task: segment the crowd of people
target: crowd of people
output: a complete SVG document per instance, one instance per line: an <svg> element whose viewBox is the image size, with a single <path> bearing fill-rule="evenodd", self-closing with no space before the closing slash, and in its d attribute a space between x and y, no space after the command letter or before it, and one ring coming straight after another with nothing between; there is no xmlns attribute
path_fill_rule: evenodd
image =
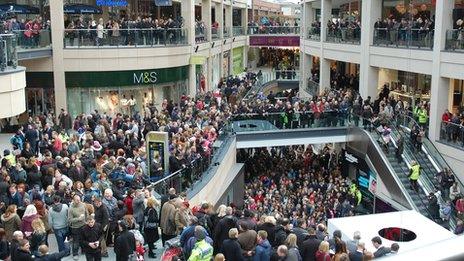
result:
<svg viewBox="0 0 464 261"><path fill-rule="evenodd" d="M359 43L361 38L361 21L358 19L352 20L354 19L338 19L334 21L330 19L327 23L327 39L336 42L344 42Z"/></svg>
<svg viewBox="0 0 464 261"><path fill-rule="evenodd" d="M464 147L464 116L463 112L456 111L455 113L451 113L447 108L442 116L441 131L440 130L441 139L449 143L453 143L455 145Z"/></svg>
<svg viewBox="0 0 464 261"><path fill-rule="evenodd" d="M248 22L248 34L299 34L298 22L294 21L286 20L282 22L277 20L266 17L261 17L259 21L252 21L254 20Z"/></svg>
<svg viewBox="0 0 464 261"><path fill-rule="evenodd" d="M378 19L374 25L375 31L374 40L374 44L381 44L401 46L407 45L408 46L412 45L413 46L433 48L434 22L433 18L419 16L419 17L411 19L401 18L398 20L393 17L389 17L384 19Z"/></svg>
<svg viewBox="0 0 464 261"><path fill-rule="evenodd" d="M17 45L23 48L36 48L41 46L41 38L48 37L46 41L50 44L50 31L51 25L49 20L45 21L41 16L36 16L35 18L19 19L15 16L5 20L1 22L4 24L0 28L3 28L4 32L1 33L13 33L18 36L18 40Z"/></svg>
<svg viewBox="0 0 464 261"><path fill-rule="evenodd" d="M169 151L170 173L189 166L191 162L208 160L212 153L212 145L217 138L220 130L231 114L230 105L252 86L257 77L252 72L240 77L225 78L218 91L205 93L194 99L184 95L178 103L164 101L160 108L149 107L143 112L134 112L130 115L119 113L112 116L95 111L89 115L82 114L73 119L66 110L62 110L56 122L51 117L39 116L32 118L10 138L11 148L5 149L1 160L0 201L1 221L0 240L7 243L9 251L1 252L13 260L31 260L32 256L46 260L48 253L48 236L53 230L59 249L56 255L62 256L71 253L76 260L80 251L91 261L108 255L107 247L113 245L117 260L126 260L138 246L148 245L148 256L154 258L154 243L159 224L157 201L153 195L152 181L163 177L168 170L163 170L163 159L158 155L152 155L149 170L147 166L148 155L145 150L144 137L150 131L164 131L169 133ZM67 238L71 240L71 247L66 245Z"/></svg>
<svg viewBox="0 0 464 261"><path fill-rule="evenodd" d="M101 17L97 21L80 15L75 21L70 17L65 20L65 46L94 46L111 45L115 46L122 45L147 45L151 46L156 45L179 44L186 39L186 33L182 31L183 21L182 17L172 18L173 17L154 19L150 16L146 17L136 17L132 19L124 17L118 18L112 18L105 22Z"/></svg>

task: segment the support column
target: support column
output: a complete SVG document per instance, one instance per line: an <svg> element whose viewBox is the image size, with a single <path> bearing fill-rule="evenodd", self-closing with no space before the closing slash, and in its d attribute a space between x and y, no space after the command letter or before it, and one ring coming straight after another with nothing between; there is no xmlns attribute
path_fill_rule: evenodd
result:
<svg viewBox="0 0 464 261"><path fill-rule="evenodd" d="M223 13L223 4L222 2L220 3L216 3L215 6L215 15L216 21L217 21L219 25L218 32L219 38L222 39L223 37L224 20Z"/></svg>
<svg viewBox="0 0 464 261"><path fill-rule="evenodd" d="M302 23L302 28L303 32L302 34L304 39L307 39L308 37L308 32L311 27L311 25L314 21L315 19L314 14L314 10L311 2L303 2L303 10L304 8Z"/></svg>
<svg viewBox="0 0 464 261"><path fill-rule="evenodd" d="M205 25L205 29L207 42L211 42L211 16L212 18L211 11L211 0L202 0L202 7L201 5L202 11L202 18L201 18Z"/></svg>
<svg viewBox="0 0 464 261"><path fill-rule="evenodd" d="M211 56L207 58L207 71L206 82L206 86L205 90L208 91L212 90L213 88L212 77L213 71L212 66L213 68L212 61L212 56Z"/></svg>
<svg viewBox="0 0 464 261"><path fill-rule="evenodd" d="M189 75L188 80L188 95L191 97L195 97L197 93L196 92L196 76L197 78L196 71L196 65L194 64L189 64L188 67L188 71Z"/></svg>
<svg viewBox="0 0 464 261"><path fill-rule="evenodd" d="M322 4L321 5L321 40L322 42L326 41L327 37L327 22L332 19L332 0L321 0Z"/></svg>
<svg viewBox="0 0 464 261"><path fill-rule="evenodd" d="M320 71L319 88L318 92L320 93L323 90L328 89L326 88L330 89L330 62L332 62L328 59L322 58L321 56L320 61Z"/></svg>
<svg viewBox="0 0 464 261"><path fill-rule="evenodd" d="M243 51L243 67L249 69L248 64L248 51L249 47L250 46L246 45L242 47Z"/></svg>
<svg viewBox="0 0 464 261"><path fill-rule="evenodd" d="M245 36L246 35L248 31L248 12L247 8L242 8L241 11L241 25L244 31Z"/></svg>
<svg viewBox="0 0 464 261"><path fill-rule="evenodd" d="M440 73L441 57L441 50L444 50L446 41L446 29L453 29L452 18L452 14L455 3L455 0L450 0L446 1L437 1L435 15L434 49L433 50L433 65L431 91L429 129L429 138L433 141L438 140L440 134L441 116L448 106L448 102L450 83L450 79L448 78L441 77Z"/></svg>
<svg viewBox="0 0 464 261"><path fill-rule="evenodd" d="M195 44L195 1L187 0L182 0L181 5L181 15L184 20L184 26L187 30L187 42L190 46L191 45Z"/></svg>
<svg viewBox="0 0 464 261"><path fill-rule="evenodd" d="M224 21L224 27L229 33L229 37L231 37L233 33L232 31L233 23L232 17L233 13L232 6L230 5L224 5L225 14Z"/></svg>
<svg viewBox="0 0 464 261"><path fill-rule="evenodd" d="M52 36L52 40L53 44L52 47L53 54L52 58L53 64L53 70L55 98L55 116L59 115L61 109L67 110L67 97L65 77L64 64L63 50L64 46L63 42L64 26L64 16L63 5L61 1L50 1L50 12Z"/></svg>
<svg viewBox="0 0 464 261"><path fill-rule="evenodd" d="M370 96L374 99L376 99L378 92L377 88L378 84L378 73L379 69L374 67L370 66L370 58L369 49L373 42L374 32L374 25L377 19L381 17L382 0L369 0L367 1L362 1L362 15L361 19L362 23L361 46L360 80L360 94L364 99Z"/></svg>
<svg viewBox="0 0 464 261"><path fill-rule="evenodd" d="M308 54L306 54L305 50L303 47L300 51L300 81L299 79L300 85L300 89L306 90L305 89L307 88L308 84L308 78L310 74L310 69L308 65ZM310 61L310 56L309 59Z"/></svg>

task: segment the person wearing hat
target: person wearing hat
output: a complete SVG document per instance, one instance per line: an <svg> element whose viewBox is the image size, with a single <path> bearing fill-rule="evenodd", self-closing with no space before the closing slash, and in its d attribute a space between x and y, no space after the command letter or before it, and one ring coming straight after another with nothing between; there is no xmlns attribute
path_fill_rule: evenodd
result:
<svg viewBox="0 0 464 261"><path fill-rule="evenodd" d="M213 255L213 247L206 240L206 232L204 228L200 226L196 226L194 234L195 234L196 243L195 244L188 259L188 261L209 261L212 259Z"/></svg>

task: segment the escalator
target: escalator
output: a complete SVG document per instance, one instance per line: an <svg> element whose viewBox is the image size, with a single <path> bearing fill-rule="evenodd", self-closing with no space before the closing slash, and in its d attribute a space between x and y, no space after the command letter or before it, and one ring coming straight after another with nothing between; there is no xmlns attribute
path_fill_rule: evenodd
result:
<svg viewBox="0 0 464 261"><path fill-rule="evenodd" d="M384 122L391 128L391 133L392 141L388 148L388 153L382 141L382 137L380 133L377 129L373 129L369 134L378 142L381 149L383 155L391 166L394 171L393 175L396 175L402 186L412 201L416 210L425 216L429 218L432 216L429 211L426 200L427 196L426 192L419 186L418 192L411 188L410 182L408 177L410 169L409 163L411 160L409 157L410 147L406 145L407 141L404 142L404 149L401 162L398 162L395 153L397 146L396 142L401 136L405 141L406 138L396 126L390 122ZM406 151L409 154L405 154Z"/></svg>

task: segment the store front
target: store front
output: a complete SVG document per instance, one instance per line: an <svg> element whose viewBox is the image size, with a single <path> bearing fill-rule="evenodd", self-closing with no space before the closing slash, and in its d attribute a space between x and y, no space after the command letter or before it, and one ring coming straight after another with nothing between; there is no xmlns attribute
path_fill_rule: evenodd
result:
<svg viewBox="0 0 464 261"><path fill-rule="evenodd" d="M422 20L427 19L429 20L434 17L435 11L436 0L383 0L382 5L382 18L393 18L397 21L401 21L401 19L414 20L420 17Z"/></svg>
<svg viewBox="0 0 464 261"><path fill-rule="evenodd" d="M452 88L450 89L452 97L451 101L450 112L455 113L463 114L464 112L464 80L457 79L453 79L452 81L451 79Z"/></svg>
<svg viewBox="0 0 464 261"><path fill-rule="evenodd" d="M244 47L240 47L232 50L233 71L233 75L237 75L243 72L244 72L244 67L245 67L243 62L244 62L243 57Z"/></svg>
<svg viewBox="0 0 464 261"><path fill-rule="evenodd" d="M80 113L89 113L97 109L101 113L105 112L111 116L119 112L134 114L136 111L142 112L145 107L151 104L158 107L164 99L171 100L178 102L183 94L187 94L188 66L171 68L147 70L127 71L99 72L65 72L67 91L68 111L74 116Z"/></svg>
<svg viewBox="0 0 464 261"><path fill-rule="evenodd" d="M206 92L207 90L206 81L208 69L207 58L206 56L194 55L193 54L190 58L190 63L191 65L195 65L195 76L196 92L197 94Z"/></svg>
<svg viewBox="0 0 464 261"><path fill-rule="evenodd" d="M53 72L26 72L26 111L30 116L42 114L54 113L55 107L55 96L54 91Z"/></svg>
<svg viewBox="0 0 464 261"><path fill-rule="evenodd" d="M427 75L409 72L400 71L388 69L380 69L379 72L378 93L382 90L384 84L388 84L390 91L390 95L397 99L401 100L407 103L413 107L418 103L423 101L430 102L431 79L431 75Z"/></svg>

